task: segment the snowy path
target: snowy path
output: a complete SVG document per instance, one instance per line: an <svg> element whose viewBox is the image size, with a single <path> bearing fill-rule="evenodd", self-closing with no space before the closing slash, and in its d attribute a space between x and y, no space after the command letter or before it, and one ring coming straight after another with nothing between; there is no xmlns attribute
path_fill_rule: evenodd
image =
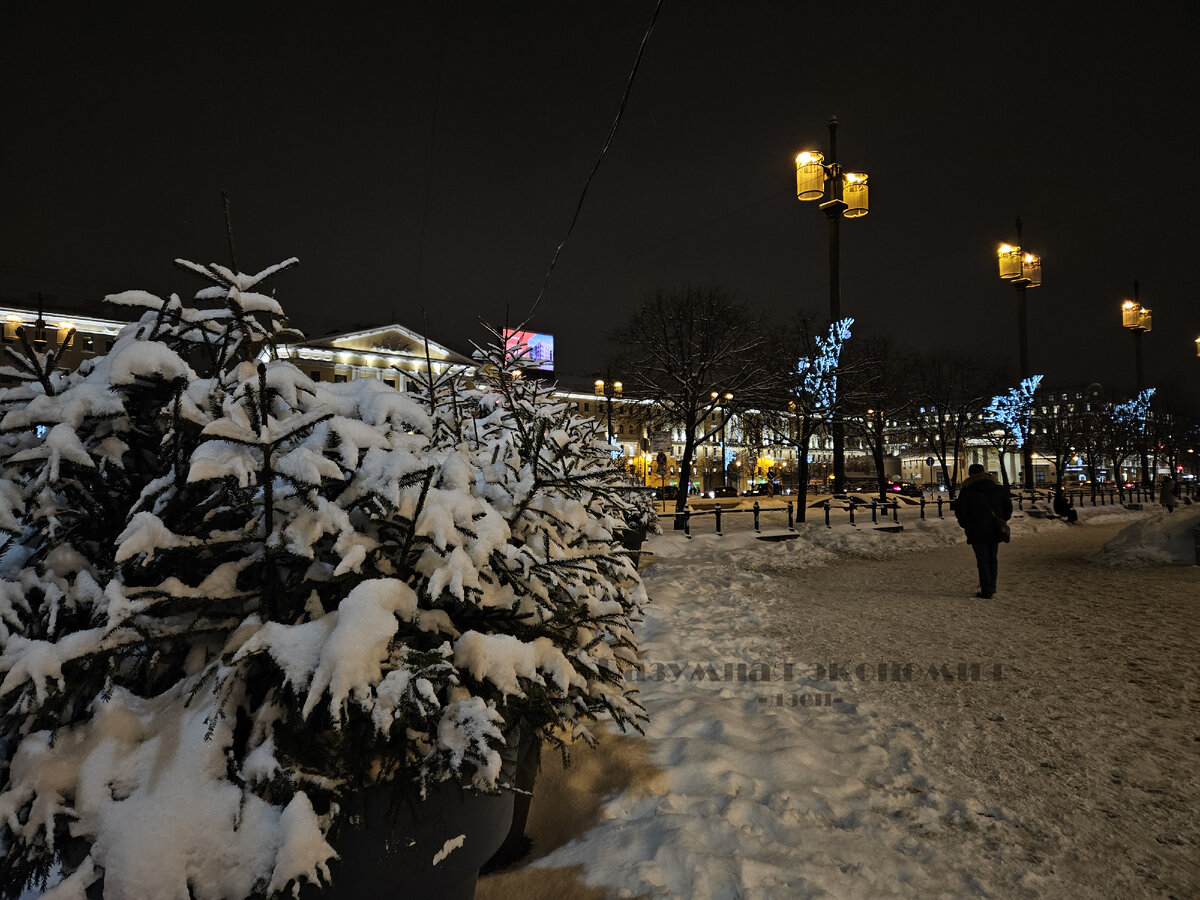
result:
<svg viewBox="0 0 1200 900"><path fill-rule="evenodd" d="M1016 829L1006 829L978 861L975 872L996 887L1000 896L1033 895L1087 897L1196 896L1200 889L1200 708L1200 580L1192 567L1100 567L1093 559L1099 546L1120 529L1112 525L1056 529L1052 539L1026 539L1001 548L1000 590L993 602L968 599L975 586L972 555L965 545L883 560L838 561L821 571L820 587L783 596L772 612L772 632L796 659L983 663L984 681L953 684L875 682L859 686L859 697L895 717L916 722L925 734L921 770L937 774L944 790L1002 806ZM986 681L993 661L1003 665L1003 681Z"/></svg>
<svg viewBox="0 0 1200 900"><path fill-rule="evenodd" d="M1024 519L1001 554L999 593L992 601L976 600L973 556L950 521L910 522L903 536L809 526L796 541L768 545L746 534L659 537L655 565L644 573L653 600L641 633L648 678L640 685L651 719L644 744L659 773L608 798L600 823L533 865L581 870L580 879L615 896L714 898L997 897L1187 897L1200 895L1200 761L1197 679L1200 674L1200 569L1179 566L1118 567L1093 560L1103 543L1140 516L1112 510L1079 527ZM872 677L880 663L914 666L911 682L883 683ZM946 666L954 682L928 678L929 665ZM770 672L770 683L748 679Z"/></svg>

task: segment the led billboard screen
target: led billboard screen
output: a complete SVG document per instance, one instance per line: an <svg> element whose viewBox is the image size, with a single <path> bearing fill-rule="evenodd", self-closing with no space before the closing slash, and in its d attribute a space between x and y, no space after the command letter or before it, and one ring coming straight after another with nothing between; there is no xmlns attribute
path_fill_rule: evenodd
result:
<svg viewBox="0 0 1200 900"><path fill-rule="evenodd" d="M524 348L523 366L544 371L554 371L554 340L552 335L523 331L505 330L505 346L507 351L514 353L521 352L520 348Z"/></svg>

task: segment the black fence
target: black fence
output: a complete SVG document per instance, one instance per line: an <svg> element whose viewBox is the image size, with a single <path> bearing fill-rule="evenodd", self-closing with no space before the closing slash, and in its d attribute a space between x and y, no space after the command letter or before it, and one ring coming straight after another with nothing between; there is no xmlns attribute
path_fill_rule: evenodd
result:
<svg viewBox="0 0 1200 900"><path fill-rule="evenodd" d="M672 515L687 536L691 537L693 520L705 521L705 517L713 517L716 534L722 535L723 518L730 516L753 515L753 531L761 533L763 516L783 518L781 514L786 513L786 526L789 531L795 531L795 501L787 501L786 507L772 506L763 507L756 500L750 509L723 509L718 502L711 510L686 510ZM863 520L869 511L873 525L878 523L881 515L886 523L890 511L892 524L898 524L899 503L894 500L865 503L856 501L824 500L812 508L823 508L826 527L832 527L831 516L833 510L848 512L850 525L857 525L856 514Z"/></svg>
<svg viewBox="0 0 1200 900"><path fill-rule="evenodd" d="M722 508L718 502L712 509L692 510L670 514L687 536L691 537L693 524L705 522L707 517L712 517L716 534L722 535L724 519L731 516L753 516L753 531L761 533L764 516L781 525L785 516L787 531L795 532L795 501L787 501L786 506L762 506L756 500L750 509ZM831 528L834 513L847 513L849 525L856 526L869 514L872 525L879 526L881 519L888 530L900 531L899 514L902 502L895 498L870 500L831 498L813 504L809 509L822 509L825 527ZM1114 487L1110 489L1066 490L1066 494L1074 506L1117 506L1155 502L1154 489L1137 487L1123 490ZM922 520L935 514L940 519L953 512L953 501L939 494L933 501L924 497L914 500L904 499L903 506L914 508ZM1054 490L1015 491L1011 495L1018 512L1024 512L1027 504L1034 510L1039 503L1053 503ZM1200 502L1200 486L1189 483L1180 486L1179 494L1183 503Z"/></svg>

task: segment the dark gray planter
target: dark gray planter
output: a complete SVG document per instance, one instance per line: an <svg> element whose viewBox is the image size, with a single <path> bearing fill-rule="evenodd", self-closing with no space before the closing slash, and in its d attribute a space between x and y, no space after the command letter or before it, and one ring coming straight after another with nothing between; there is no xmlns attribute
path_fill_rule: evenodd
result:
<svg viewBox="0 0 1200 900"><path fill-rule="evenodd" d="M509 790L493 796L463 789L455 783L445 783L430 791L426 800L413 803L403 798L393 804L393 791L375 788L366 792L361 827L346 827L332 843L341 859L330 863L332 885L323 890L307 884L300 893L301 899L380 900L387 898L424 898L444 900L470 900L474 895L479 869L506 839L512 820L514 795ZM463 836L462 846L450 850L457 837Z"/></svg>
<svg viewBox="0 0 1200 900"><path fill-rule="evenodd" d="M646 537L646 531L641 529L623 529L618 531L616 535L623 547L631 552L631 559L635 569L640 561L640 551Z"/></svg>

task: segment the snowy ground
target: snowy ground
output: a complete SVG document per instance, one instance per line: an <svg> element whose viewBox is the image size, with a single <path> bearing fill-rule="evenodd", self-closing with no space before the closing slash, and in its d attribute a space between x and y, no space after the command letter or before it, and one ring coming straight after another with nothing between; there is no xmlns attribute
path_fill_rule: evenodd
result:
<svg viewBox="0 0 1200 900"><path fill-rule="evenodd" d="M756 540L747 516L734 517L724 536L667 534L651 541L654 563L644 571L652 602L642 629L646 676L640 685L651 719L645 738L612 737L565 774L548 758L530 819L536 859L529 868L481 879L479 897L855 898L860 897L1200 897L1200 582L1191 530L1200 525L1200 506L1140 511L1084 506L1079 526L1023 515L1013 520L1014 543L1001 547L998 596L977 601L974 559L952 519L919 521L915 509L901 510L902 534L874 531L868 515L826 530L822 518L799 527L800 539L776 543Z"/></svg>

